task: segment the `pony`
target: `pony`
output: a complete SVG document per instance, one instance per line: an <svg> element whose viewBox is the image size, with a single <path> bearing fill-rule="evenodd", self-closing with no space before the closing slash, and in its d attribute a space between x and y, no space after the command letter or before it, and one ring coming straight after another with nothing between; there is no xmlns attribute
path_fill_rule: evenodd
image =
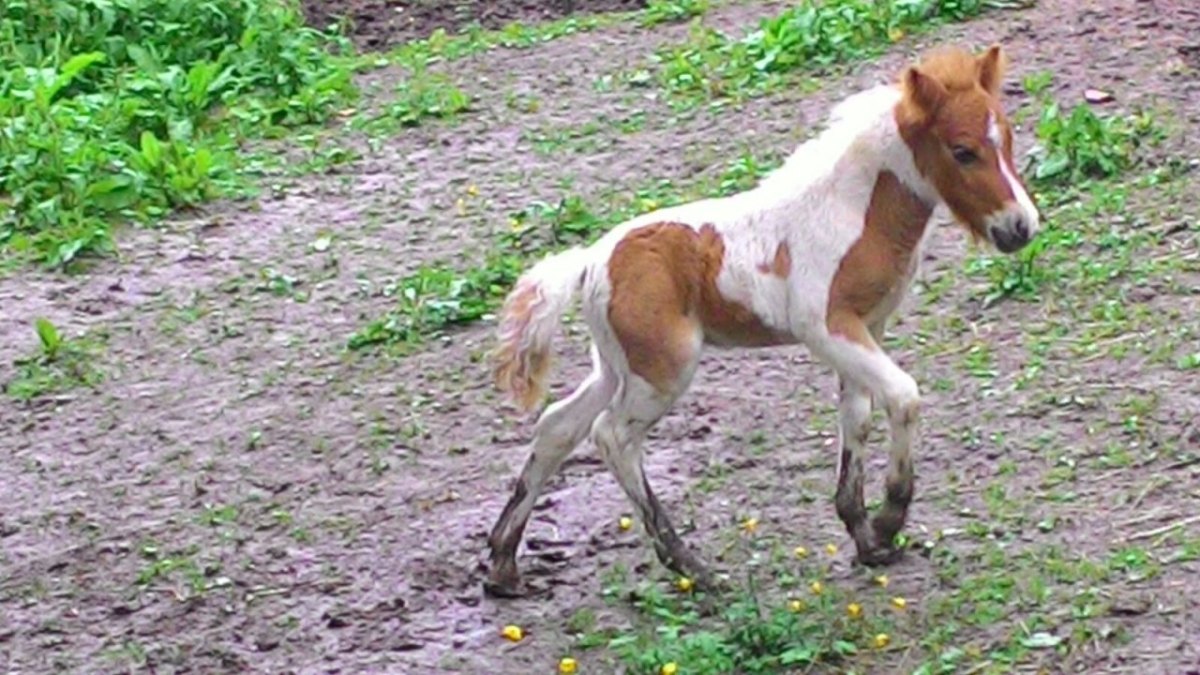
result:
<svg viewBox="0 0 1200 675"><path fill-rule="evenodd" d="M880 348L885 325L912 284L935 209L942 204L975 242L987 242L1003 253L1018 252L1037 234L1040 215L1013 161L1013 133L999 98L1008 56L996 43L979 54L958 46L935 47L904 67L897 80L854 93L832 109L825 131L803 144L755 187L731 196L704 199L643 214L612 228L590 246L572 248L540 260L517 279L498 315L497 344L492 351L494 384L526 412L544 399L557 323L577 294L582 296L582 315L590 332L592 372L570 395L546 407L536 422L526 464L488 539L490 567L483 587L492 596L509 597L525 593L515 557L538 492L575 447L588 436L635 508L662 564L702 586L716 589L723 584L681 540L644 474L642 445L647 432L689 387L704 347L739 348L803 345L838 377L838 458L835 509L856 547L856 564L889 565L902 555L894 540L905 524L914 492L913 447L918 430L921 400L918 384ZM884 502L870 521L864 504L862 463L874 404L887 411L889 455Z"/></svg>

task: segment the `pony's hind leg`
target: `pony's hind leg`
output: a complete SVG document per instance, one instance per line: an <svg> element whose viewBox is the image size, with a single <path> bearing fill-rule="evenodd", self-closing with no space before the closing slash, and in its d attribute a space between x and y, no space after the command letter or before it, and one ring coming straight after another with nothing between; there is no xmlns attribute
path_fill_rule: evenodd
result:
<svg viewBox="0 0 1200 675"><path fill-rule="evenodd" d="M643 443L646 433L669 408L682 390L669 394L661 393L637 376L630 376L612 406L601 414L593 428L593 438L606 464L636 509L654 545L657 556L668 569L691 578L701 587L712 589L719 588L718 583L706 566L691 552L678 535L665 509L654 493L645 474L643 462Z"/></svg>
<svg viewBox="0 0 1200 675"><path fill-rule="evenodd" d="M595 419L609 403L616 389L616 381L611 371L600 360L593 347L594 370L586 380L568 397L548 407L538 420L530 447L530 454L512 495L499 516L489 537L491 569L484 585L486 591L494 596L511 597L522 593L516 555L526 524L542 488L570 453L587 435Z"/></svg>

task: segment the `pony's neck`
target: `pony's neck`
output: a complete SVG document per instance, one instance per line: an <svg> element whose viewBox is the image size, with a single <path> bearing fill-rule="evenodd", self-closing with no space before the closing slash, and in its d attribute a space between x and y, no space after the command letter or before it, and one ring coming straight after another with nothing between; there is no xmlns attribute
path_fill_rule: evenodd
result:
<svg viewBox="0 0 1200 675"><path fill-rule="evenodd" d="M758 197L772 195L785 201L809 200L818 195L841 199L848 195L858 195L865 209L880 173L891 172L922 203L933 209L942 201L931 184L921 176L914 163L911 150L901 136L895 118L895 106L900 102L901 92L894 86L881 85L849 96L832 110L827 128L817 136L798 147L780 168L764 179L757 189Z"/></svg>

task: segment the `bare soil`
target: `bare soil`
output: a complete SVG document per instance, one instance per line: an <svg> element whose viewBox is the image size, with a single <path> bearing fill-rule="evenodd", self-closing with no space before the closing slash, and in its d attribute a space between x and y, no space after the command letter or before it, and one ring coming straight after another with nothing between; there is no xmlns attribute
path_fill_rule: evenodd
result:
<svg viewBox="0 0 1200 675"><path fill-rule="evenodd" d="M612 11L639 9L647 4L645 0L505 0L481 2L472 0L302 0L302 8L310 24L320 27L344 23L350 37L362 49L383 49L406 41L428 37L439 28L453 35L468 26L477 25L487 29L497 29L514 21L527 25L575 15Z"/></svg>
<svg viewBox="0 0 1200 675"><path fill-rule="evenodd" d="M529 527L522 568L544 595L501 603L481 596L485 537L525 456L532 419L519 419L495 399L479 357L490 345L490 323L462 330L407 357L344 351L347 336L395 302L387 284L425 260L479 260L512 211L571 192L591 196L650 180L716 172L742 149L788 151L845 94L892 76L919 49L944 40L1005 44L1013 57L1011 80L1051 69L1059 98L1078 101L1089 86L1114 92L1114 109L1161 105L1183 126L1173 151L1199 156L1198 12L1186 2L1044 0L1032 9L993 14L910 41L815 93L785 92L735 110L680 119L643 90L598 90L593 80L642 63L657 45L684 37L687 27L612 27L547 43L534 51L493 51L445 67L479 102L463 119L399 132L334 173L277 179L274 191L256 202L219 204L201 217L124 234L121 257L76 278L31 272L0 279L0 382L11 378L13 360L34 351L33 317L47 316L71 334L106 335L101 386L0 405L0 663L6 672L550 672L570 641L562 624L582 607L619 626L621 616L598 599L602 578L618 564L645 576L659 573L648 546L612 525L629 507L588 446L552 482ZM1030 526L1019 539L1103 558L1116 540L1200 511L1200 465L1185 460L1200 448L1200 380L1132 354L1123 360L1077 358L1067 343L1057 346L1033 390L1012 386L1028 361L1022 335L1052 326L1075 297L983 307L981 288L958 273L966 244L958 229L944 228L926 261L926 288L952 278L933 303L913 298L892 330L895 358L921 382L927 401L911 530L917 536L967 523L966 506L982 511L984 486L1006 475L1012 493L1034 495L1055 464L1046 447L1079 458L1073 501L1033 507L1059 524L1049 533ZM833 379L801 349L710 353L691 391L656 428L649 442L648 475L692 545L719 563L719 535L746 513L795 543L847 542L832 506ZM1112 614L1129 639L1041 662L1049 671L1179 673L1200 663L1200 564L1182 561L1103 593L1145 600L1143 609ZM458 21L447 9L406 24L383 2L354 2L362 43L376 46ZM590 152L539 154L531 139L539 133L637 113L647 116L641 131L602 134ZM1200 270L1194 265L1182 278L1122 294L1186 322L1200 317ZM1197 188L1188 202L1137 204L1153 223L1183 222L1183 234L1142 255L1196 254ZM1133 463L1101 471L1086 461L1114 445L1131 446L1125 416L1130 395L1156 400L1141 416ZM564 395L587 373L586 340L576 332L561 340L553 393ZM926 560L912 555L889 572L897 593L920 599L940 592ZM749 27L778 6L742 3L716 9L704 20L726 28ZM980 380L964 371L960 355L973 346L995 353L995 377ZM914 348L924 319L941 317L959 328L921 337L946 344L939 354ZM542 3L489 3L489 16L540 17ZM496 639L499 625L522 624L531 636L517 646ZM498 91L538 99L537 110L515 110ZM858 583L845 545L836 566L846 583ZM1026 127L1016 140L1022 152L1033 143ZM914 667L897 652L894 671ZM868 469L882 475L879 452ZM1014 85L1009 106L1024 102Z"/></svg>

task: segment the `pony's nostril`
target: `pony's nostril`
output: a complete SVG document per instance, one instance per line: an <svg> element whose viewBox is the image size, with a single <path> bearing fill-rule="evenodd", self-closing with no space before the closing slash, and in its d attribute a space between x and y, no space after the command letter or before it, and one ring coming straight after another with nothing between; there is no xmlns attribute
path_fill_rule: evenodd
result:
<svg viewBox="0 0 1200 675"><path fill-rule="evenodd" d="M1019 239L1023 241L1028 240L1030 232L1028 222L1024 216L1019 216L1016 221L1013 228L1015 233Z"/></svg>

